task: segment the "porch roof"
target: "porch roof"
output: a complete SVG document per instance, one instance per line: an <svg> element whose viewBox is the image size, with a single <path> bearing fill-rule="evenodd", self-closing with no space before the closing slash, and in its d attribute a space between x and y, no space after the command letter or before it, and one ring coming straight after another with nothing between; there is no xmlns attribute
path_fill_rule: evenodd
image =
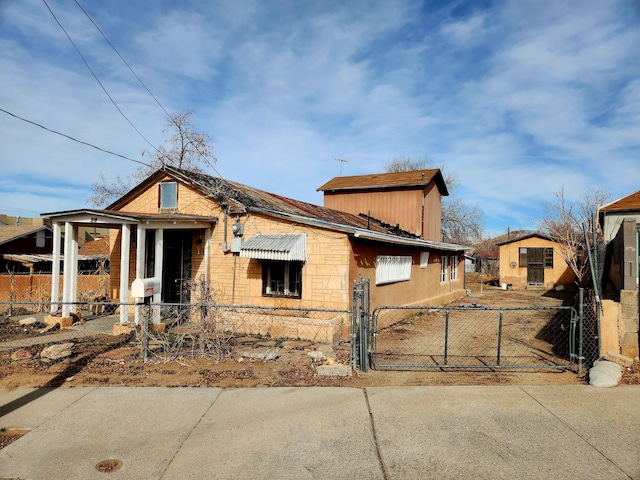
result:
<svg viewBox="0 0 640 480"><path fill-rule="evenodd" d="M41 216L57 222L67 222L102 226L132 224L155 224L160 223L201 225L206 224L217 223L219 217L211 216L204 216L173 213L149 213L127 212L116 210L86 209L74 210L46 213L41 214Z"/></svg>

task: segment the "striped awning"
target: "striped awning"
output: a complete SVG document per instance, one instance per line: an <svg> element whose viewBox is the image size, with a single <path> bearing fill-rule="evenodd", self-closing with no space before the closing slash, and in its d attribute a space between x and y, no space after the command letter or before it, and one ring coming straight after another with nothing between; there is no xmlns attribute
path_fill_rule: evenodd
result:
<svg viewBox="0 0 640 480"><path fill-rule="evenodd" d="M241 247L240 254L241 257L263 260L306 261L306 234L258 234L243 242Z"/></svg>

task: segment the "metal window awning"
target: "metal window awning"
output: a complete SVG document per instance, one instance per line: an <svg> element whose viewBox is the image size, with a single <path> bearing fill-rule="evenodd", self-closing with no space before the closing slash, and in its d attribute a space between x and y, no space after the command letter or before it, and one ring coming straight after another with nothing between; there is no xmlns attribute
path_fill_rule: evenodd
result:
<svg viewBox="0 0 640 480"><path fill-rule="evenodd" d="M262 260L301 261L306 261L306 234L258 234L243 242L240 251L240 256L246 258L250 258Z"/></svg>

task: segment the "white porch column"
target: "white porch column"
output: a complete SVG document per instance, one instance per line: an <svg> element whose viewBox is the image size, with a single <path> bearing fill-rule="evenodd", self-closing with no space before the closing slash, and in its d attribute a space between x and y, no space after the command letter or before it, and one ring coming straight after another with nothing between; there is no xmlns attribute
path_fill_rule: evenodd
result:
<svg viewBox="0 0 640 480"><path fill-rule="evenodd" d="M211 250L211 231L208 227L205 231L204 254L205 281L209 281L210 277L209 264L209 258Z"/></svg>
<svg viewBox="0 0 640 480"><path fill-rule="evenodd" d="M161 293L163 286L162 281L164 245L163 236L164 230L161 228L156 229L155 242L155 254L154 277L159 278L160 280L160 292L154 294L152 302L156 304L160 304L162 300ZM160 324L160 307L154 307L152 320L154 324Z"/></svg>
<svg viewBox="0 0 640 480"><path fill-rule="evenodd" d="M142 224L138 224L137 227L136 259L136 278L145 278L145 268L146 260L145 256L146 248L146 229ZM135 324L139 325L142 317L140 308L136 306L135 311Z"/></svg>
<svg viewBox="0 0 640 480"><path fill-rule="evenodd" d="M121 250L120 273L120 303L128 303L129 299L129 276L130 244L131 225L123 223L121 233ZM120 323L122 324L127 322L128 316L128 306L124 305L120 305Z"/></svg>
<svg viewBox="0 0 640 480"><path fill-rule="evenodd" d="M79 248L78 239L78 227L76 224L72 224L71 232L72 230L71 250L69 253L71 257L70 267L71 265L70 292L70 302L76 302L78 298L77 291L78 293L78 252ZM78 305L74 304L70 306L70 312L77 313L78 309Z"/></svg>
<svg viewBox="0 0 640 480"><path fill-rule="evenodd" d="M51 296L51 302L50 311L52 315L57 312L59 307L58 302L60 298L59 294L60 294L59 282L60 276L60 263L61 257L60 253L61 239L61 225L57 222L53 222L53 254L52 273Z"/></svg>
<svg viewBox="0 0 640 480"><path fill-rule="evenodd" d="M65 222L64 260L63 263L63 293L62 300L64 303L62 309L62 318L70 317L70 313L76 311L76 306L69 303L76 301L77 291L77 240L75 237L77 230L71 222Z"/></svg>

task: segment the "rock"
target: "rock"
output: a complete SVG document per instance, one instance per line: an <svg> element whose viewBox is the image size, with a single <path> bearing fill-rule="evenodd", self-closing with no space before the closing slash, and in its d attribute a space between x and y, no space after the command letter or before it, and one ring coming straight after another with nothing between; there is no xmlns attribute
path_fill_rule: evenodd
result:
<svg viewBox="0 0 640 480"><path fill-rule="evenodd" d="M270 349L258 351L247 351L240 354L242 357L254 360L263 361L272 361L278 359L280 348Z"/></svg>
<svg viewBox="0 0 640 480"><path fill-rule="evenodd" d="M624 367L630 367L633 365L634 361L632 358L627 356L610 351L608 351L604 357L605 360L613 362Z"/></svg>
<svg viewBox="0 0 640 480"><path fill-rule="evenodd" d="M58 344L47 347L40 353L40 357L44 359L56 360L60 359L65 358L71 355L74 345L73 343L66 343L62 344Z"/></svg>
<svg viewBox="0 0 640 480"><path fill-rule="evenodd" d="M316 349L321 352L322 352L327 359L337 360L336 353L335 355L335 350L329 345L321 345Z"/></svg>
<svg viewBox="0 0 640 480"><path fill-rule="evenodd" d="M55 323L55 324L50 325L40 330L39 331L40 334L43 334L48 332L53 331L60 329L60 325L59 323Z"/></svg>
<svg viewBox="0 0 640 480"><path fill-rule="evenodd" d="M25 349L21 349L14 351L11 355L11 359L15 361L18 360L26 360L32 358L32 356L30 352Z"/></svg>
<svg viewBox="0 0 640 480"><path fill-rule="evenodd" d="M26 326L33 325L39 323L39 321L34 317L29 317L22 319L18 322L20 324L18 325Z"/></svg>
<svg viewBox="0 0 640 480"><path fill-rule="evenodd" d="M307 353L307 355L313 359L315 361L322 362L326 360L325 356L321 351L317 350L312 350Z"/></svg>
<svg viewBox="0 0 640 480"><path fill-rule="evenodd" d="M589 384L596 387L612 387L618 385L622 377L622 367L616 363L604 360L594 362L594 366L589 371Z"/></svg>
<svg viewBox="0 0 640 480"><path fill-rule="evenodd" d="M282 347L286 349L303 349L310 346L311 342L310 341L300 340L287 340L282 342Z"/></svg>
<svg viewBox="0 0 640 480"><path fill-rule="evenodd" d="M350 366L346 365L338 364L332 365L321 365L316 368L316 373L321 376L325 376L344 377L351 375L352 370Z"/></svg>

